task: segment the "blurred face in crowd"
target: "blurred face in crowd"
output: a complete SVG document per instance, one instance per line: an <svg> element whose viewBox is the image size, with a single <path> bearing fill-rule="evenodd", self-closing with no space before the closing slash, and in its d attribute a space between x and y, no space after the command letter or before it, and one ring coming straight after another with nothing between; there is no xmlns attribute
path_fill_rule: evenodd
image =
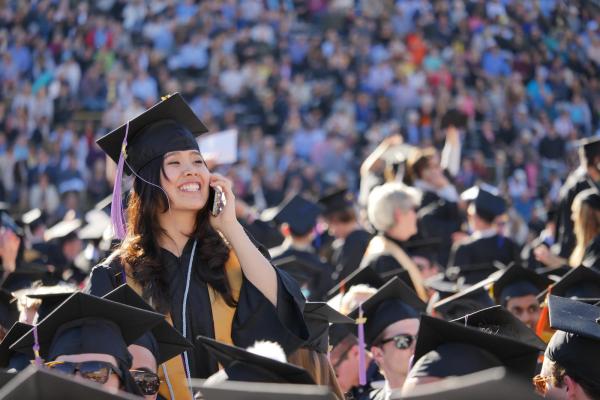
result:
<svg viewBox="0 0 600 400"><path fill-rule="evenodd" d="M188 150L184 151L175 151L167 153L164 157L163 162L163 172L160 179L160 184L167 194L170 202L170 206L172 210L186 211L198 211L204 207L209 197L209 183L210 173L200 153L196 150Z"/></svg>
<svg viewBox="0 0 600 400"><path fill-rule="evenodd" d="M113 367L118 368L118 365L115 357L110 355L105 354L93 353L84 353L86 354L66 355L62 355L57 357L54 361L60 361L74 363L80 363L88 361L98 361L110 363ZM110 372L108 379L103 385L104 387L112 389L120 389L120 380L118 376L114 372ZM75 375L79 375L78 371Z"/></svg>
<svg viewBox="0 0 600 400"><path fill-rule="evenodd" d="M405 241L417 233L417 217L416 212L414 208L410 208L406 210L398 208L395 212L396 224L392 229L391 235L395 238L401 241Z"/></svg>
<svg viewBox="0 0 600 400"><path fill-rule="evenodd" d="M506 302L506 309L509 311L520 320L532 329L535 329L537 323L540 315L540 309L538 299L533 295L526 295L528 296L523 296L511 298Z"/></svg>
<svg viewBox="0 0 600 400"><path fill-rule="evenodd" d="M140 371L149 372L156 374L157 372L157 363L155 358L151 351L145 347L134 344L128 346L128 350L132 356L132 365L131 370L135 380L135 373ZM157 398L157 394L152 395L145 395L144 398L148 400L153 400Z"/></svg>
<svg viewBox="0 0 600 400"><path fill-rule="evenodd" d="M385 377L388 384L391 389L400 389L404 382L408 373L410 360L414 353L417 335L419 327L419 320L415 318L411 318L395 322L387 327L383 333L381 341L385 343L371 347L371 352L374 359ZM403 341L389 340L398 335L411 335L410 346L405 349L400 349L397 344Z"/></svg>
<svg viewBox="0 0 600 400"><path fill-rule="evenodd" d="M357 372L358 370L359 348L357 344L350 344L342 342L331 351L330 356L330 361L335 371L338 382L343 393L347 392L354 387L359 386L359 381Z"/></svg>
<svg viewBox="0 0 600 400"><path fill-rule="evenodd" d="M435 187L443 187L447 181L444 175L443 170L440 164L439 156L437 154L429 158L427 166L421 173L421 179Z"/></svg>

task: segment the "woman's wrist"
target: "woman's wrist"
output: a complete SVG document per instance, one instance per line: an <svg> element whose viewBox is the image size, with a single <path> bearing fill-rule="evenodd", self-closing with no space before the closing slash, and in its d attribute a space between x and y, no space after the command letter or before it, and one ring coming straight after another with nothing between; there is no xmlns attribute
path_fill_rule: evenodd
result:
<svg viewBox="0 0 600 400"><path fill-rule="evenodd" d="M227 241L233 245L235 241L239 236L241 234L245 234L244 230L242 226L237 219L233 223L229 223L224 226L221 230L221 232Z"/></svg>

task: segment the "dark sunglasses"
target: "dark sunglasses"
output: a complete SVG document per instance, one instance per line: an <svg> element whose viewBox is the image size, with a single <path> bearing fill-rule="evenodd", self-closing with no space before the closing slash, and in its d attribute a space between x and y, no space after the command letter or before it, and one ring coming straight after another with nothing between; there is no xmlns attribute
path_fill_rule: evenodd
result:
<svg viewBox="0 0 600 400"><path fill-rule="evenodd" d="M545 395L548 390L548 388L547 384L551 381L551 377L549 377L543 376L539 374L534 377L533 376L532 382L534 386L537 393L541 395Z"/></svg>
<svg viewBox="0 0 600 400"><path fill-rule="evenodd" d="M416 336L408 334L399 334L390 338L382 339L379 343L380 347L387 343L393 341L396 348L402 350L409 349L416 340Z"/></svg>
<svg viewBox="0 0 600 400"><path fill-rule="evenodd" d="M113 372L120 377L121 371L110 363L101 361L87 361L78 363L58 361L50 362L45 364L47 367L62 373L70 375L74 375L78 372L83 378L102 384L106 383Z"/></svg>
<svg viewBox="0 0 600 400"><path fill-rule="evenodd" d="M158 375L150 371L142 370L129 370L135 382L141 391L145 395L153 395L157 393L159 389L160 385L160 379Z"/></svg>

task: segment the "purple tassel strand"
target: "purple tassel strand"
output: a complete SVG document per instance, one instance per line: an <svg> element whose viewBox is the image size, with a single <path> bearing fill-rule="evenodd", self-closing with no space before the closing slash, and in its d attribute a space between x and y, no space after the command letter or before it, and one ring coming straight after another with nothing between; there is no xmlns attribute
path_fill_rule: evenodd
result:
<svg viewBox="0 0 600 400"><path fill-rule="evenodd" d="M359 385L363 386L367 384L366 375L366 348L365 341L364 326L366 319L363 315L362 302L359 306L359 317L357 321L358 327L359 356Z"/></svg>
<svg viewBox="0 0 600 400"><path fill-rule="evenodd" d="M34 326L33 324L34 343L33 350L35 358L35 365L39 367L40 366L42 365L42 362L39 351L40 351L40 347L38 338L37 325L36 323Z"/></svg>
<svg viewBox="0 0 600 400"><path fill-rule="evenodd" d="M122 182L125 159L127 156L126 151L129 126L129 120L126 125L126 128L116 172L112 198L111 211L111 218L114 234L117 239L122 240L126 237L126 225L123 208L122 189Z"/></svg>

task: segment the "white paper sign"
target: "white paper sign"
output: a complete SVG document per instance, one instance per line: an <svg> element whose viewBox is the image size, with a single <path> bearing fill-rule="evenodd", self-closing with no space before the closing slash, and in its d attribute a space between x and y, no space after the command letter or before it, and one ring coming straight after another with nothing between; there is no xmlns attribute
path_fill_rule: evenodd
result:
<svg viewBox="0 0 600 400"><path fill-rule="evenodd" d="M232 129L214 133L201 135L198 139L200 150L204 158L215 161L217 165L232 164L237 161L237 155L238 133L237 129Z"/></svg>

